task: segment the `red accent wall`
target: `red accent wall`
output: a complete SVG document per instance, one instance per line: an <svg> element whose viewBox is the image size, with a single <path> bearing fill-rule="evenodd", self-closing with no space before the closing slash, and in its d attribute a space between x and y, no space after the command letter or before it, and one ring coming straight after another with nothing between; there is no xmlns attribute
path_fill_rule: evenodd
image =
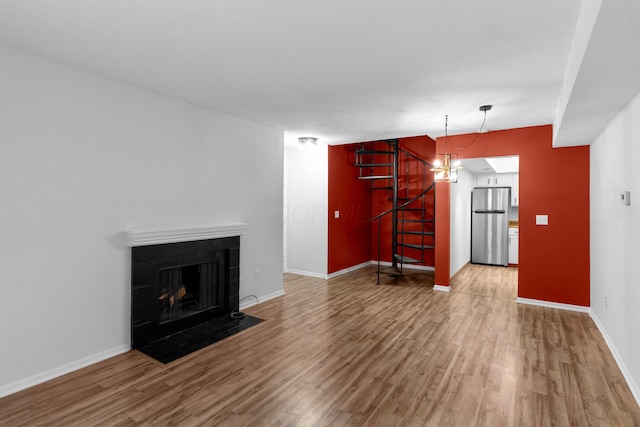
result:
<svg viewBox="0 0 640 427"><path fill-rule="evenodd" d="M378 259L378 224L370 221L372 217L391 208L390 193L383 190L371 191L371 181L358 180L358 169L355 165L355 151L358 144L329 146L328 157L328 212L329 216L328 233L328 274L369 261ZM436 142L427 136L399 138L400 147L427 160L434 158ZM380 257L383 261L391 261L391 215L387 215L381 224L382 230ZM432 251L426 254L424 265L434 266L435 253ZM334 213L337 209L342 213L339 219L334 218ZM381 149L386 148L385 144L381 143ZM404 169L402 163L399 169Z"/></svg>
<svg viewBox="0 0 640 427"><path fill-rule="evenodd" d="M358 179L358 169L354 166L356 145L328 146L328 274L366 262L370 261L371 235L370 223L371 211L371 192L368 188L368 183ZM336 219L334 215L334 211L340 211L340 218Z"/></svg>
<svg viewBox="0 0 640 427"><path fill-rule="evenodd" d="M520 194L519 213L520 240L519 244L518 297L584 306L590 305L589 210L589 147L552 148L552 125L531 127L491 132L481 135L474 144L463 150L455 149L467 145L477 134L449 136L447 144L444 137L436 138L437 152L458 153L460 158L469 158L514 155L520 155L519 190ZM442 187L453 184L438 184L437 195L435 282L446 287L450 284L449 257L449 192ZM549 214L549 226L535 226L535 214Z"/></svg>

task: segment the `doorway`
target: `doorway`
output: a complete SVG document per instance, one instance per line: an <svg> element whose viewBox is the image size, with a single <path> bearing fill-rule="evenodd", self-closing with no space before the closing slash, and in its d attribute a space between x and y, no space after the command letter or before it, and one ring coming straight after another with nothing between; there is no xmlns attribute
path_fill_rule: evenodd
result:
<svg viewBox="0 0 640 427"><path fill-rule="evenodd" d="M508 187L510 192L510 201L508 211L508 265L507 269L515 270L515 274L510 274L510 277L515 277L517 291L517 266L519 262L519 206L520 202L519 189L519 156L508 156L461 159L463 168L459 170L457 183L450 185L450 268L452 279L452 286L455 286L455 277L458 273L462 274L464 269L471 262L471 196L474 188L487 187ZM483 271L487 269L476 269Z"/></svg>

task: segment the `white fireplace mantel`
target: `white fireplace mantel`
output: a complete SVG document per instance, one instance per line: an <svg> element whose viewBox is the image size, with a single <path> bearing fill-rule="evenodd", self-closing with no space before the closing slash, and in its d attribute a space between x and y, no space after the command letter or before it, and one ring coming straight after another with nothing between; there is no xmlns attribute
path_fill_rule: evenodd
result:
<svg viewBox="0 0 640 427"><path fill-rule="evenodd" d="M243 235L247 227L246 223L238 223L234 224L211 225L175 228L139 229L126 230L127 240L127 246L132 247L159 244L211 239L238 236Z"/></svg>

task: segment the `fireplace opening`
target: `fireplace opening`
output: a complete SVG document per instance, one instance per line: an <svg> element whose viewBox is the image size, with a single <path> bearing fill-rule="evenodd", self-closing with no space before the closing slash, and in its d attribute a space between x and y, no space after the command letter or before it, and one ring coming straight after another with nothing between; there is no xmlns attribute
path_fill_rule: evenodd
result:
<svg viewBox="0 0 640 427"><path fill-rule="evenodd" d="M161 269L159 273L159 320L161 324L198 313L219 306L216 278L218 263L206 263Z"/></svg>

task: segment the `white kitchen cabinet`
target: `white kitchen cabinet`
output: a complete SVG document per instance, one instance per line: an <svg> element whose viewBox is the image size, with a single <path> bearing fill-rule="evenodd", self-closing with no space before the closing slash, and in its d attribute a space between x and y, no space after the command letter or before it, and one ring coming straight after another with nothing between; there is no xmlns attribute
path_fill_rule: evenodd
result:
<svg viewBox="0 0 640 427"><path fill-rule="evenodd" d="M477 174L479 175L475 175L475 186L478 187L489 187L494 185L492 184L494 175L492 174Z"/></svg>
<svg viewBox="0 0 640 427"><path fill-rule="evenodd" d="M503 173L501 174L479 174L475 176L475 187L511 187L513 182L513 174L509 173Z"/></svg>
<svg viewBox="0 0 640 427"><path fill-rule="evenodd" d="M518 254L519 232L519 228L509 228L508 233L508 263L516 265L518 264Z"/></svg>
<svg viewBox="0 0 640 427"><path fill-rule="evenodd" d="M503 173L501 174L496 174L494 177L495 186L498 187L511 187L513 184L513 174L509 173Z"/></svg>
<svg viewBox="0 0 640 427"><path fill-rule="evenodd" d="M511 196L511 206L519 206L519 175L518 173L514 173L512 177Z"/></svg>

